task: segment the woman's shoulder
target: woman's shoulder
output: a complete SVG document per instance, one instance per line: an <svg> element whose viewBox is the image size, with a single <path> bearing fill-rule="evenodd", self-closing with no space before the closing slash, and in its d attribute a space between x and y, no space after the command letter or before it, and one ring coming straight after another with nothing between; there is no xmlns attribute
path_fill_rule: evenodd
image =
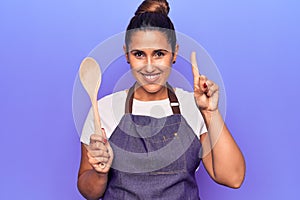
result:
<svg viewBox="0 0 300 200"><path fill-rule="evenodd" d="M126 90L122 90L122 91L115 92L111 94L109 94L99 99L98 102L99 105L106 105L110 104L114 105L116 103L120 103L120 101L126 100Z"/></svg>
<svg viewBox="0 0 300 200"><path fill-rule="evenodd" d="M121 91L115 92L114 93L107 95L98 100L98 105L99 113L102 113L105 118L110 121L113 119L118 118L123 115L125 111L125 107L126 97L127 95L126 90Z"/></svg>
<svg viewBox="0 0 300 200"><path fill-rule="evenodd" d="M196 112L198 111L194 97L194 93L192 92L187 91L181 88L175 88L175 93L177 97L181 108L183 112Z"/></svg>
<svg viewBox="0 0 300 200"><path fill-rule="evenodd" d="M182 100L189 100L193 99L194 101L194 93L189 91L187 91L181 88L175 88L175 93L179 101Z"/></svg>

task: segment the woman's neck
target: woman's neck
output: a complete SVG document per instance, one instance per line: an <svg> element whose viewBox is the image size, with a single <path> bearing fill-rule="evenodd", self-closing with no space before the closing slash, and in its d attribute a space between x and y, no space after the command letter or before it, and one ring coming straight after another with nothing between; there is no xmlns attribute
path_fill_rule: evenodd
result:
<svg viewBox="0 0 300 200"><path fill-rule="evenodd" d="M167 99L168 97L167 87L163 86L157 91L153 93L151 93L145 90L145 88L141 87L140 86L136 84L135 88L134 97L136 99L142 101L151 101Z"/></svg>

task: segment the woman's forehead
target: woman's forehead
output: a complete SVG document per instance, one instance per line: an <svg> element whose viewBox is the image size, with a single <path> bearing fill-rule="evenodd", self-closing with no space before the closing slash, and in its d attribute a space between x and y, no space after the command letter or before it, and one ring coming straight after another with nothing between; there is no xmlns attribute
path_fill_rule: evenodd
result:
<svg viewBox="0 0 300 200"><path fill-rule="evenodd" d="M171 46L168 41L167 38L166 34L160 31L156 30L141 30L139 31L135 31L135 32L131 34L131 39L129 45L129 50L138 49L163 49L170 50L171 48Z"/></svg>

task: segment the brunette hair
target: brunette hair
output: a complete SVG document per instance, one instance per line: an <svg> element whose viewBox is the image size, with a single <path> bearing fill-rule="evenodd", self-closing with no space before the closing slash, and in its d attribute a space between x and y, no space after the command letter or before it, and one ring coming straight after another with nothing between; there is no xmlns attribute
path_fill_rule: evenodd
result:
<svg viewBox="0 0 300 200"><path fill-rule="evenodd" d="M128 50L128 46L131 40L131 37L134 32L142 30L157 30L163 32L166 36L168 41L172 48L173 53L176 47L176 38L175 29L173 24L171 20L168 16L170 9L168 2L165 0L144 0L135 12L135 16L131 18L130 22L126 30L125 41L126 47Z"/></svg>

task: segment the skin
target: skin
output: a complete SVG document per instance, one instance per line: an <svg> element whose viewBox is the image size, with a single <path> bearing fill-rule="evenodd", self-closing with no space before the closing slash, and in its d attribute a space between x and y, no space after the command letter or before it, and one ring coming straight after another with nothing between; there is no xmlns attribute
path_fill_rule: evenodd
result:
<svg viewBox="0 0 300 200"><path fill-rule="evenodd" d="M239 188L244 180L245 174L245 160L240 150L223 120L218 108L219 92L219 86L210 80L208 80L206 76L200 75L196 61L195 54L192 53L191 59L192 63L192 68L194 79L194 94L195 100L204 119L209 133L201 134L200 139L203 149L203 162L206 169L210 176L215 182L233 188Z"/></svg>
<svg viewBox="0 0 300 200"><path fill-rule="evenodd" d="M215 182L234 188L239 188L244 180L245 170L245 162L242 154L226 126L218 109L219 91L219 87L214 82L199 74L195 55L192 55L192 67L194 78L194 94L195 100L208 128L208 132L201 135L200 139L203 149L203 163L208 173ZM162 32L151 30L153 31L139 31L133 34L131 43L129 45L127 50L124 45L124 50L127 60L130 64L133 75L137 79L137 84L135 89L134 98L143 101L161 100L168 98L167 91L164 86L170 74L173 61L175 61L178 51L178 45L173 53L171 46L168 42L166 36ZM113 153L105 134L104 129L102 135L96 134L91 135L90 141L89 145L82 145L82 155L78 178L78 187L83 196L89 199L99 199L104 193L106 188L108 177L107 177L113 158ZM103 170L99 165L100 162L105 163L106 167Z"/></svg>
<svg viewBox="0 0 300 200"><path fill-rule="evenodd" d="M161 100L167 98L167 91L165 87L164 87L169 76L170 75L172 63L176 60L178 50L178 46L176 46L175 52L172 52L171 46L166 39L165 34L159 31L138 31L133 34L134 41L129 44L128 50L124 45L124 50L127 60L130 64L133 76L134 76L137 82L135 94L134 98L143 101Z"/></svg>
<svg viewBox="0 0 300 200"><path fill-rule="evenodd" d="M80 192L85 198L91 200L95 199L99 199L104 193L106 188L108 178L108 174L113 158L113 152L111 148L109 143L106 138L105 130L102 130L102 134L92 134L90 138L90 145L81 144L81 160L80 167L78 175L78 180L77 185ZM106 164L106 167L103 169L99 166L100 162Z"/></svg>

